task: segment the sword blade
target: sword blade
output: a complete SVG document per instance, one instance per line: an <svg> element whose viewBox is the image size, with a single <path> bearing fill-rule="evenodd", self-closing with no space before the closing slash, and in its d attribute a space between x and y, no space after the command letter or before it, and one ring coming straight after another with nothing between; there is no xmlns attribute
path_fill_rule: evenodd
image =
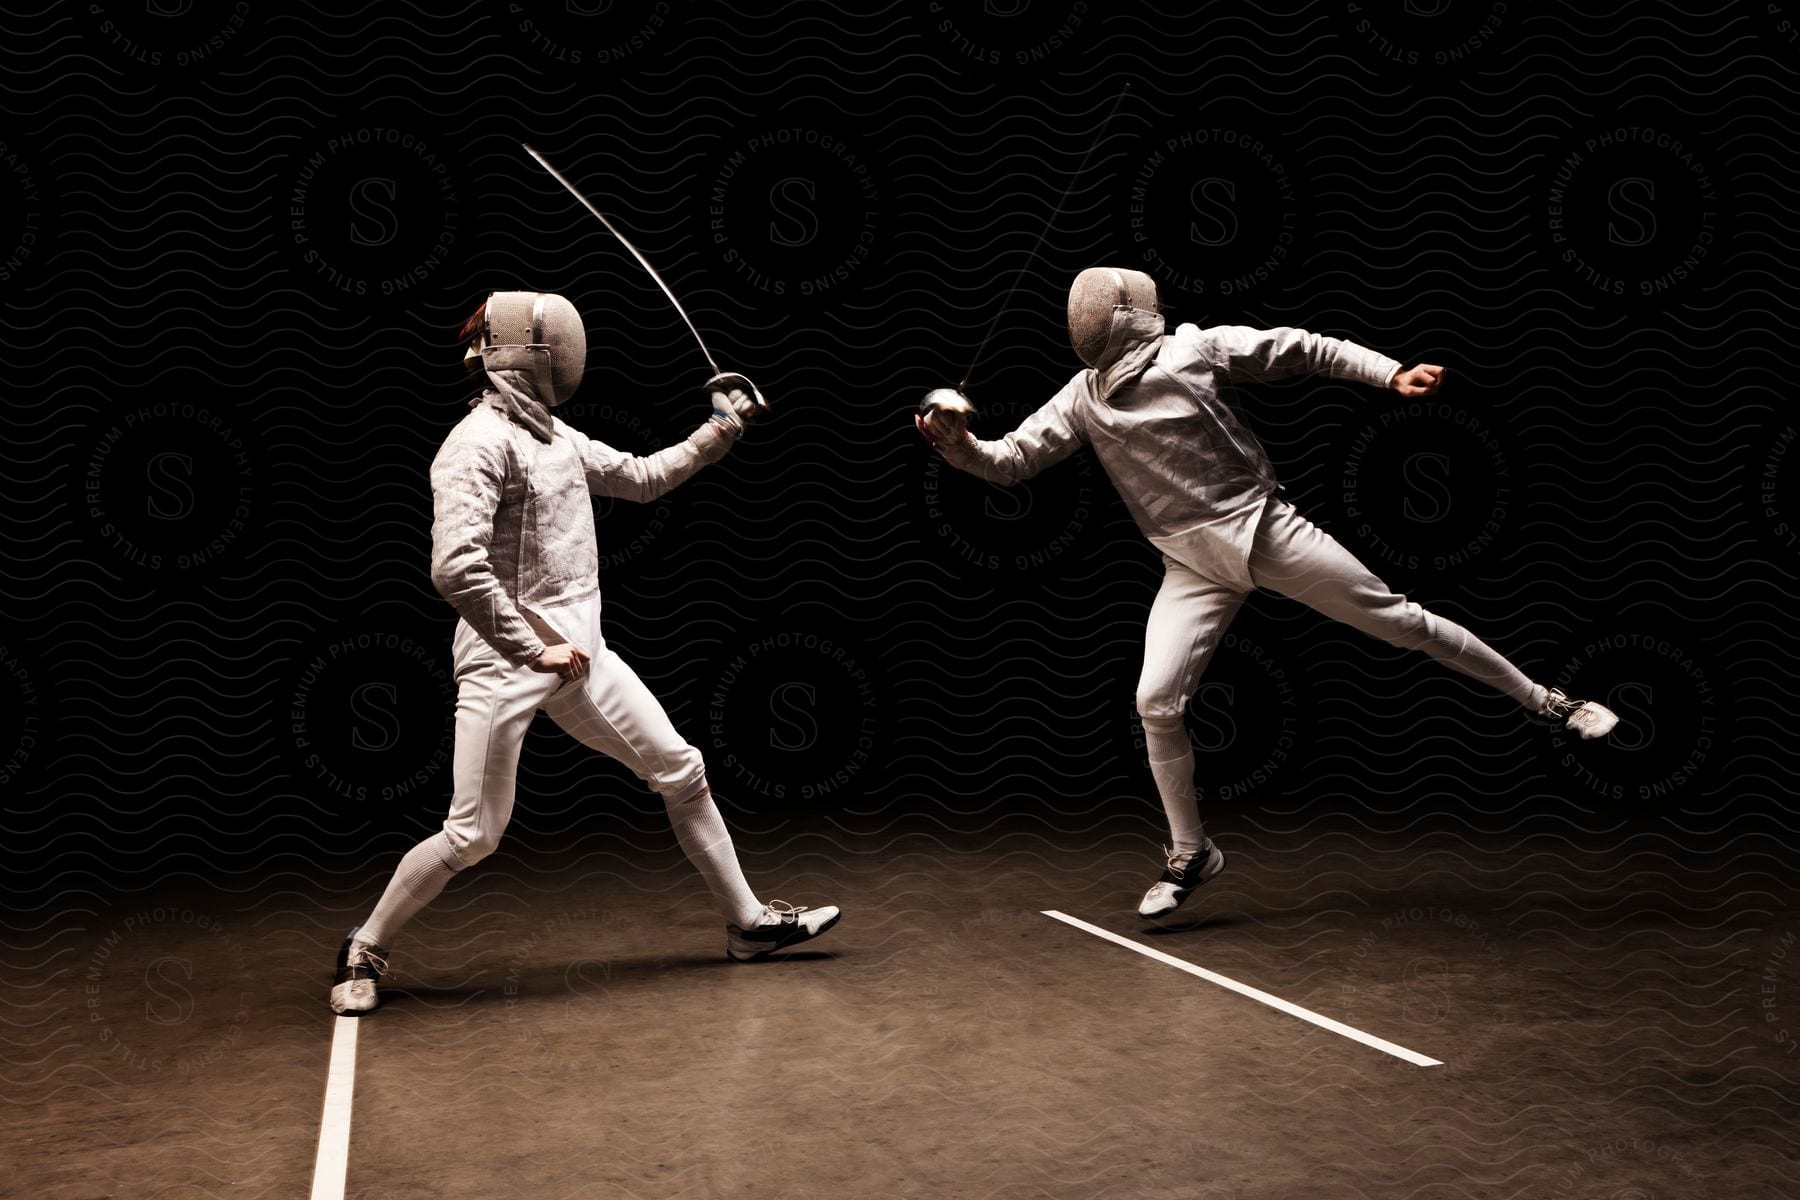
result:
<svg viewBox="0 0 1800 1200"><path fill-rule="evenodd" d="M714 359L695 325L669 286L645 257L618 228L539 152L532 145L522 143L524 149L605 226L646 271L670 301L689 329L715 375L725 374Z"/></svg>
<svg viewBox="0 0 1800 1200"><path fill-rule="evenodd" d="M1107 130L1131 88L1129 79L1123 86L1052 213L1043 228L981 340L962 379L955 391L965 393L988 344L1049 235L1103 140Z"/></svg>

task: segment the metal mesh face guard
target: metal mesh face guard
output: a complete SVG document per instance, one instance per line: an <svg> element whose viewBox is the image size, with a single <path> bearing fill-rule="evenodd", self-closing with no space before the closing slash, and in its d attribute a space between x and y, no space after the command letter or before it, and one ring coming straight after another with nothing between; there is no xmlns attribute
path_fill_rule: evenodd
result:
<svg viewBox="0 0 1800 1200"><path fill-rule="evenodd" d="M579 386L585 369L586 351L585 329L579 313L569 301L560 295L530 292L494 292L463 329L471 344L464 361L472 369L525 371L532 380L537 399L551 407L565 402Z"/></svg>
<svg viewBox="0 0 1800 1200"><path fill-rule="evenodd" d="M1107 365L1102 360L1112 335L1115 311L1120 308L1158 311L1158 299L1154 280L1144 272L1120 268L1096 267L1082 271L1071 286L1068 302L1068 326L1071 342L1079 358L1090 367L1102 368Z"/></svg>

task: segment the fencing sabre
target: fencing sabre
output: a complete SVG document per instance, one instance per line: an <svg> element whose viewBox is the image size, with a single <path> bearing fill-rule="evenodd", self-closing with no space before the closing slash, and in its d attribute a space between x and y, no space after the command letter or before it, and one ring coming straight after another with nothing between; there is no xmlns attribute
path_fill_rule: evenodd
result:
<svg viewBox="0 0 1800 1200"><path fill-rule="evenodd" d="M746 390L759 408L769 409L768 402L751 381L740 373L724 371L720 368L688 314L667 284L645 257L590 201L539 152L532 145L522 143L523 149L537 161L566 189L604 225L645 270L659 287L683 319L714 373L704 384L708 391L736 387Z"/></svg>
<svg viewBox="0 0 1800 1200"><path fill-rule="evenodd" d="M969 415L976 411L965 390L988 343L998 326L1063 209L1102 141L1109 125L1121 106L1131 86L1127 80L1043 229L981 340L961 381L955 388L937 388L927 392L920 403L919 412L923 415L937 409Z"/></svg>

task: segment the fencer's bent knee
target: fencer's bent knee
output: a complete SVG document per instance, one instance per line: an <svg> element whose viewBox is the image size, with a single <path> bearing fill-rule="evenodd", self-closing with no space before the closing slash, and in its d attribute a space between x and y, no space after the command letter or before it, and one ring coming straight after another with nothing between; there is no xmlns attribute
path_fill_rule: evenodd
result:
<svg viewBox="0 0 1800 1200"><path fill-rule="evenodd" d="M671 802L690 798L706 786L705 764L702 754L690 744L684 744L679 751L669 755L665 766L648 780L652 789Z"/></svg>
<svg viewBox="0 0 1800 1200"><path fill-rule="evenodd" d="M498 847L503 830L471 829L447 820L443 829L444 844L451 854L445 860L454 870L462 870L475 865L493 853Z"/></svg>
<svg viewBox="0 0 1800 1200"><path fill-rule="evenodd" d="M448 822L446 827L427 840L441 862L451 871L461 871L465 866L448 831Z"/></svg>
<svg viewBox="0 0 1800 1200"><path fill-rule="evenodd" d="M1149 733L1177 733L1185 730L1185 704L1177 707L1170 713L1168 703L1147 703L1144 697L1140 696L1138 702L1138 712L1143 725Z"/></svg>
<svg viewBox="0 0 1800 1200"><path fill-rule="evenodd" d="M1135 699L1136 710L1146 727L1166 728L1183 725L1189 697L1181 693L1181 681L1172 677L1156 678L1166 672L1162 670L1151 670L1152 664L1148 660L1138 682Z"/></svg>
<svg viewBox="0 0 1800 1200"><path fill-rule="evenodd" d="M687 785L677 790L666 791L662 793L666 804L672 808L677 805L694 803L710 795L708 784L703 770L700 774Z"/></svg>

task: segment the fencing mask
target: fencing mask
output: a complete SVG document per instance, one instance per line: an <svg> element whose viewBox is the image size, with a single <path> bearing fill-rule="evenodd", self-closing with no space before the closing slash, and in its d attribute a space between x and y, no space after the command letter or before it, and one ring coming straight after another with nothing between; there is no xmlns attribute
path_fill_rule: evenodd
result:
<svg viewBox="0 0 1800 1200"><path fill-rule="evenodd" d="M1135 310L1154 315L1158 307L1157 292L1153 279L1143 272L1119 268L1095 267L1082 271L1071 286L1068 302L1068 325L1071 341L1080 359L1089 366L1104 370L1126 349L1127 324L1142 325L1142 319L1129 323L1122 319Z"/></svg>
<svg viewBox="0 0 1800 1200"><path fill-rule="evenodd" d="M1159 353L1165 328L1153 279L1143 272L1119 268L1090 268L1080 273L1072 284L1068 304L1068 322L1071 341L1081 359L1094 369L1094 384L1102 401L1107 402L1144 373Z"/></svg>
<svg viewBox="0 0 1800 1200"><path fill-rule="evenodd" d="M462 329L469 346L464 361L471 371L486 371L490 377L501 371L520 371L530 383L534 398L549 407L565 403L581 383L587 355L584 324L576 308L561 295L518 291L493 292Z"/></svg>

